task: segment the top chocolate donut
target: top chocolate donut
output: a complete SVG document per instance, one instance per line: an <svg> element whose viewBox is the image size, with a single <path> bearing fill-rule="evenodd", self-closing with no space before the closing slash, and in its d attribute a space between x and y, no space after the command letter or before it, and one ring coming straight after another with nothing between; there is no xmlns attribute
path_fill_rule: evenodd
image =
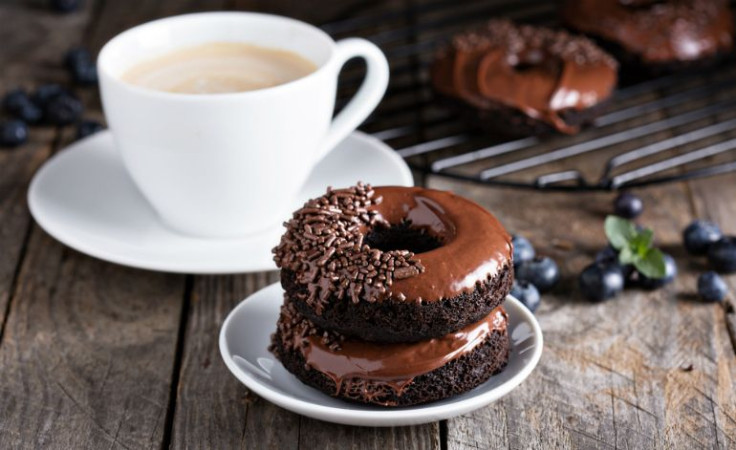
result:
<svg viewBox="0 0 736 450"><path fill-rule="evenodd" d="M519 110L528 116L542 121L563 132L573 133L578 130L562 118L564 111L587 109L609 98L617 82L617 62L587 38L546 28L515 24L506 20L492 20L482 28L455 36L449 45L439 51L432 69L432 79L435 89L445 95L457 98L480 110L491 109L495 102Z"/></svg>
<svg viewBox="0 0 736 450"><path fill-rule="evenodd" d="M510 237L494 217L477 204L447 192L419 188L389 187L372 188L368 185L359 184L354 187L336 190L329 189L325 195L309 201L285 225L287 229L274 253L274 259L279 267L295 274L297 282L308 287L307 302L318 312L330 299L374 302L386 298L402 301L429 302L453 297L476 289L476 284L487 281L512 264ZM412 245L408 240L391 239L391 231L397 227L413 232L421 243Z"/></svg>

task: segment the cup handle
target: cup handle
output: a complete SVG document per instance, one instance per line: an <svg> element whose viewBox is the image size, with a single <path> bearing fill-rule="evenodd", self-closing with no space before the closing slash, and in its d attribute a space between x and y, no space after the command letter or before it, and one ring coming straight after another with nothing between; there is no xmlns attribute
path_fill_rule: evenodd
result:
<svg viewBox="0 0 736 450"><path fill-rule="evenodd" d="M347 38L336 43L335 64L335 70L339 72L343 65L350 59L357 57L363 58L366 62L367 68L367 73L358 91L350 101L333 120L329 130L321 145L317 159L323 158L364 121L376 107L385 93L389 78L389 68L387 60L381 50L374 44L364 39L358 38Z"/></svg>

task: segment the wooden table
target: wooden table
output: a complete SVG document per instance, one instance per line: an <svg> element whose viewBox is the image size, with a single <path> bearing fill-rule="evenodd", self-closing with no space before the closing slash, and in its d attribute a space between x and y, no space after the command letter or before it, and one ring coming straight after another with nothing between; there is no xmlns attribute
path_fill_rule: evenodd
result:
<svg viewBox="0 0 736 450"><path fill-rule="evenodd" d="M466 416L421 426L394 428L359 428L319 422L287 412L251 394L227 371L219 356L216 337L225 316L242 298L278 279L275 272L230 276L183 276L131 269L93 259L57 243L32 222L25 200L28 184L37 167L74 138L72 129L34 127L29 145L0 154L0 447L5 448L365 448L736 448L736 361L734 353L736 319L731 306L699 303L694 293L696 275L706 269L703 262L685 257L679 231L696 216L717 220L729 233L736 233L736 176L731 175L641 190L647 209L641 221L656 229L658 241L677 258L681 273L674 284L657 292L628 291L618 299L597 305L583 301L575 285L576 275L605 243L601 221L610 208L611 194L570 195L496 189L431 177L417 177L418 184L455 191L476 200L499 216L508 228L528 236L541 251L560 262L564 279L553 294L546 295L538 314L547 342L540 364L528 380L501 401ZM257 2L236 0L138 1L87 0L81 13L55 15L40 2L7 1L0 4L0 89L68 79L59 59L69 47L83 42L96 52L105 41L127 27L155 18L192 11L220 9L258 9L287 14L318 23L373 8L376 2L323 2L319 8L295 1ZM88 107L87 117L102 118L96 92L80 90Z"/></svg>

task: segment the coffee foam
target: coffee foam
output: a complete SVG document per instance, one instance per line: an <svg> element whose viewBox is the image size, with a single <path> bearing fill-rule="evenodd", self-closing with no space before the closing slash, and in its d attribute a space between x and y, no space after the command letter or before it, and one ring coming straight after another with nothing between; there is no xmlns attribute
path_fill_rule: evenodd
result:
<svg viewBox="0 0 736 450"><path fill-rule="evenodd" d="M310 61L296 53L286 50L256 46L251 44L230 42L212 42L179 49L136 65L123 74L122 80L131 84L150 89L176 93L199 94L228 93L249 91L271 87L287 83L303 77L315 71L317 67Z"/></svg>

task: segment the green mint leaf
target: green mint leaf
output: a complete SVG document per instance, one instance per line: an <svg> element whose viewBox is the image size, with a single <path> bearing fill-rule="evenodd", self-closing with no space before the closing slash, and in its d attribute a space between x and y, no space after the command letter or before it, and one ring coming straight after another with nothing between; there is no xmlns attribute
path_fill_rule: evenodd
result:
<svg viewBox="0 0 736 450"><path fill-rule="evenodd" d="M643 257L637 259L633 264L639 272L648 277L655 279L664 278L666 274L666 267L663 253L659 250L654 248L650 248Z"/></svg>
<svg viewBox="0 0 736 450"><path fill-rule="evenodd" d="M631 264L635 264L639 259L640 261L640 256L635 252L634 252L630 246L626 246L621 249L619 255L619 262L623 265Z"/></svg>
<svg viewBox="0 0 736 450"><path fill-rule="evenodd" d="M605 220L604 227L606 235L611 245L617 250L621 250L629 246L631 241L637 234L636 228L633 223L625 219L615 216L609 215Z"/></svg>
<svg viewBox="0 0 736 450"><path fill-rule="evenodd" d="M652 246L654 233L651 229L643 229L642 231L638 231L635 235L630 242L630 245L635 252L641 257L644 257L648 252Z"/></svg>

